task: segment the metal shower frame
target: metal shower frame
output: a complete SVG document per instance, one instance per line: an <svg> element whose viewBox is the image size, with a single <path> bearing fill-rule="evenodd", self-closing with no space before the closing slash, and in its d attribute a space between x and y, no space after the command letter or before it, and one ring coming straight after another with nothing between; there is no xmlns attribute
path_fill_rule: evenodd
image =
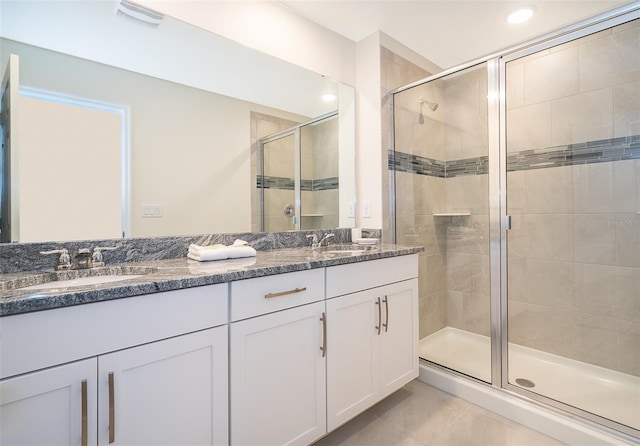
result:
<svg viewBox="0 0 640 446"><path fill-rule="evenodd" d="M507 232L510 218L507 214L506 125L506 63L522 57L640 18L640 2L634 2L518 45L444 71L388 92L390 112L389 146L395 153L395 95L472 67L486 64L488 89L488 130L489 168L490 288L491 354L491 383L472 378L421 358L421 364L436 368L446 373L464 377L503 393L562 411L572 417L578 417L589 425L627 439L640 437L640 431L509 383L508 378L508 356ZM390 242L396 243L396 202L395 191L396 171L391 170L389 180L389 216Z"/></svg>

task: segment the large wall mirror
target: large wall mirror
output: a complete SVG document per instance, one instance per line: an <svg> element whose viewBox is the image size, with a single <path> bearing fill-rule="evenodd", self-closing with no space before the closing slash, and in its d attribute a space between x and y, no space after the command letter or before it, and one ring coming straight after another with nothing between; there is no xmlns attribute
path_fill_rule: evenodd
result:
<svg viewBox="0 0 640 446"><path fill-rule="evenodd" d="M0 216L11 221L11 242L26 242L127 237L142 237L260 231L261 164L260 139L337 111L337 125L332 127L338 146L338 179L334 182L339 202L339 217L332 220L337 227L353 227L355 220L348 211L355 200L354 157L354 93L353 88L167 16L149 14L124 0L76 1L1 0L0 5L0 61L2 74L16 73L17 95L10 108L3 99L3 178L11 182L11 213ZM321 136L311 150L326 150ZM11 117L11 133L6 126ZM336 99L326 100L329 92ZM308 158L322 160L322 155Z"/></svg>

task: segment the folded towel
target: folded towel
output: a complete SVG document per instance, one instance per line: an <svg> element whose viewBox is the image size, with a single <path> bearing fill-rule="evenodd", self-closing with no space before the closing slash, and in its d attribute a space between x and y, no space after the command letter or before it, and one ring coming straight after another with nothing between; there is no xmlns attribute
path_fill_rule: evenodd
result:
<svg viewBox="0 0 640 446"><path fill-rule="evenodd" d="M201 261L223 260L232 258L253 257L257 255L256 250L248 245L249 244L245 241L237 239L231 246L227 246L220 244L206 246L202 246L191 244L188 251L187 257L194 260Z"/></svg>

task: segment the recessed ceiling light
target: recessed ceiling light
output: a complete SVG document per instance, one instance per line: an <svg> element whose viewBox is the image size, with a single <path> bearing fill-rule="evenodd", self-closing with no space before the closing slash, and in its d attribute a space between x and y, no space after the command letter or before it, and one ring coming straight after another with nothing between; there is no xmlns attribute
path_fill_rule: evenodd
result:
<svg viewBox="0 0 640 446"><path fill-rule="evenodd" d="M507 22L511 24L519 24L524 22L530 19L533 15L533 9L528 7L524 7L526 8L521 8L511 13L507 18Z"/></svg>
<svg viewBox="0 0 640 446"><path fill-rule="evenodd" d="M337 97L334 93L326 93L322 95L322 99L327 102L335 101Z"/></svg>

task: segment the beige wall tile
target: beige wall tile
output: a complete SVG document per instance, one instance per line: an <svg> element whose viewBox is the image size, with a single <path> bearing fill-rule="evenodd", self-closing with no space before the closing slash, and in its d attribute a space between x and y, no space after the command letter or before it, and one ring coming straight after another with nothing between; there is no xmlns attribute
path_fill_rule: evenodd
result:
<svg viewBox="0 0 640 446"><path fill-rule="evenodd" d="M617 369L622 372L636 376L640 376L640 350L638 347L640 344L640 322L636 322L623 320L618 320L618 327L617 331L618 335L617 346L618 358L618 365Z"/></svg>
<svg viewBox="0 0 640 446"><path fill-rule="evenodd" d="M552 138L551 145L555 146L606 139L613 137L613 90L610 86L602 89L579 94L554 100L552 104Z"/></svg>
<svg viewBox="0 0 640 446"><path fill-rule="evenodd" d="M507 139L506 144L508 153L550 147L552 144L552 124L551 102L543 102L512 109L507 111L507 130L506 135Z"/></svg>
<svg viewBox="0 0 640 446"><path fill-rule="evenodd" d="M640 80L636 80L625 84L614 86L613 92L614 96L614 137L624 137L640 134Z"/></svg>
<svg viewBox="0 0 640 446"><path fill-rule="evenodd" d="M526 201L525 176L525 171L513 171L507 173L506 193L507 205L507 213L511 215L524 213L524 210Z"/></svg>
<svg viewBox="0 0 640 446"><path fill-rule="evenodd" d="M580 172L570 167L555 167L551 168L530 170L525 171L525 181L526 195L525 212L534 214L551 213L572 213L575 205L574 192L574 178Z"/></svg>
<svg viewBox="0 0 640 446"><path fill-rule="evenodd" d="M445 321L447 326L465 330L464 317L464 297L465 293L461 291L447 290L446 293L446 300L447 308Z"/></svg>
<svg viewBox="0 0 640 446"><path fill-rule="evenodd" d="M420 332L422 338L439 330L445 326L445 312L446 310L445 295L444 291L432 294L424 296L426 297L420 303Z"/></svg>
<svg viewBox="0 0 640 446"><path fill-rule="evenodd" d="M624 266L640 268L640 214L632 214L617 214L615 221L615 234L616 264L620 266Z"/></svg>
<svg viewBox="0 0 640 446"><path fill-rule="evenodd" d="M574 214L574 253L576 262L610 265L614 265L616 261L615 238L615 227L613 215L599 214Z"/></svg>
<svg viewBox="0 0 640 446"><path fill-rule="evenodd" d="M569 262L561 262L532 259L527 259L524 281L526 292L522 294L521 299L526 302L549 307L565 309L573 309L582 286L582 266Z"/></svg>
<svg viewBox="0 0 640 446"><path fill-rule="evenodd" d="M618 318L636 322L640 322L640 269L635 268L601 265L584 264L583 273L584 290L580 309L586 313Z"/></svg>
<svg viewBox="0 0 640 446"><path fill-rule="evenodd" d="M533 59L524 64L524 76L525 84L524 95L526 104L532 104L569 96L579 93L579 53L578 48L569 48L561 51L550 53L547 56Z"/></svg>
<svg viewBox="0 0 640 446"><path fill-rule="evenodd" d="M506 104L507 110L510 110L524 106L524 63L517 63L511 62L506 65Z"/></svg>
<svg viewBox="0 0 640 446"><path fill-rule="evenodd" d="M634 26L606 35L602 35L585 43L580 46L580 85L581 91L588 91L636 80L640 77L640 33L640 26Z"/></svg>

